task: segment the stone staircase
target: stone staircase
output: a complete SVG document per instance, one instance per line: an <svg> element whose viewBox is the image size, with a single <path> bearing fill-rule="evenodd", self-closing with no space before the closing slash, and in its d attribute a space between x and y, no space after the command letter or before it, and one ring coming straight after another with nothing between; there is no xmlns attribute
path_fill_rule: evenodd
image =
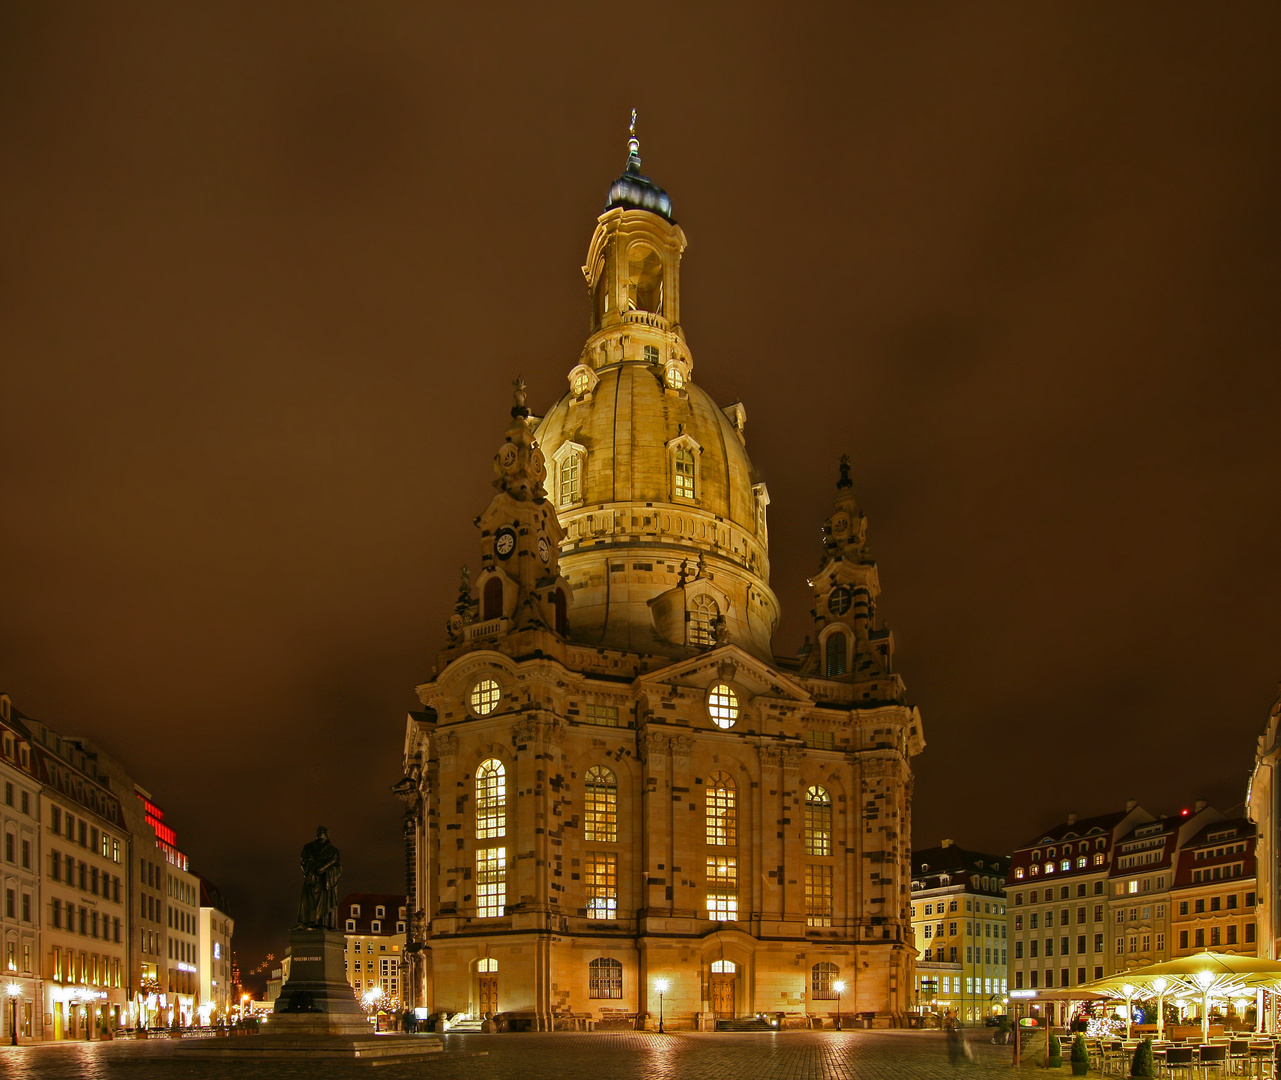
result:
<svg viewBox="0 0 1281 1080"><path fill-rule="evenodd" d="M755 1017L751 1018L719 1019L716 1024L716 1031L737 1032L752 1032L763 1031L768 1032L778 1030L767 1020Z"/></svg>
<svg viewBox="0 0 1281 1080"><path fill-rule="evenodd" d="M456 1033L481 1032L483 1020L479 1018L469 1018L450 1021L449 1033Z"/></svg>

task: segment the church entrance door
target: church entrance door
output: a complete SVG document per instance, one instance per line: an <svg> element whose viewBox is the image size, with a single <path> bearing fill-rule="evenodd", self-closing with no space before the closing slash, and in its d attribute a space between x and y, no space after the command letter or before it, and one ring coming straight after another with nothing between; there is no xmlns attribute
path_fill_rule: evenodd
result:
<svg viewBox="0 0 1281 1080"><path fill-rule="evenodd" d="M485 1017L491 1012L497 1014L498 1008L497 975L480 975L479 980L479 991L480 1013L481 1017Z"/></svg>
<svg viewBox="0 0 1281 1080"><path fill-rule="evenodd" d="M718 1019L731 1019L735 1017L735 988L736 976L729 974L713 974L711 984L711 1002L712 1010Z"/></svg>

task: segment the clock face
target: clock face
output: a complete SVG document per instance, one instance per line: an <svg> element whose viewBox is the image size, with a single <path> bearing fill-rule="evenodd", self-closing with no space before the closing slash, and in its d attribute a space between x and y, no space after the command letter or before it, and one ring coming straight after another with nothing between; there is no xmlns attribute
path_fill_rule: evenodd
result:
<svg viewBox="0 0 1281 1080"><path fill-rule="evenodd" d="M499 450L499 460L502 467L509 470L516 463L517 451L514 445L507 443Z"/></svg>
<svg viewBox="0 0 1281 1080"><path fill-rule="evenodd" d="M832 529L836 536L845 536L850 531L850 520L848 516L842 513L835 515L832 519Z"/></svg>
<svg viewBox="0 0 1281 1080"><path fill-rule="evenodd" d="M843 615L851 608L851 591L846 586L838 586L831 591L828 600L829 611L838 616Z"/></svg>
<svg viewBox="0 0 1281 1080"><path fill-rule="evenodd" d="M516 533L509 527L505 526L498 530L494 543L494 549L497 556L501 559L508 559L515 549L516 541Z"/></svg>
<svg viewBox="0 0 1281 1080"><path fill-rule="evenodd" d="M543 480L546 476L546 470L544 462L544 457L541 451L535 450L531 456L531 460L530 471L537 481Z"/></svg>
<svg viewBox="0 0 1281 1080"><path fill-rule="evenodd" d="M551 549L549 541L546 537L540 537L538 543L538 552L540 558L544 564L549 563Z"/></svg>

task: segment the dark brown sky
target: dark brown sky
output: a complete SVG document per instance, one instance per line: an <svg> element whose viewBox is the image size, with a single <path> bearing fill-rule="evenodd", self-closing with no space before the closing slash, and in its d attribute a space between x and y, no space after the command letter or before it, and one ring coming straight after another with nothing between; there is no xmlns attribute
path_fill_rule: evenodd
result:
<svg viewBox="0 0 1281 1080"><path fill-rule="evenodd" d="M885 588L882 606L930 743L918 769L915 840L1004 849L1067 811L1100 812L1131 796L1167 812L1198 797L1240 803L1255 738L1281 672L1279 225L1281 98L1277 5L608 5L487 5L256 3L6 4L0 12L0 514L0 681L24 711L110 747L153 789L198 865L232 896L247 958L279 943L296 901L296 850L322 818L345 853L345 888L397 889L401 866L392 784L413 686L429 674L462 559L478 563L472 519L484 507L514 375L523 373L540 410L563 391L587 325L581 262L609 183L624 165L626 112L636 105L646 170L669 190L688 236L683 305L698 378L721 401L747 403L749 448L771 491L772 578L785 610L778 651L792 653L806 629L806 590L841 451L850 450Z"/></svg>

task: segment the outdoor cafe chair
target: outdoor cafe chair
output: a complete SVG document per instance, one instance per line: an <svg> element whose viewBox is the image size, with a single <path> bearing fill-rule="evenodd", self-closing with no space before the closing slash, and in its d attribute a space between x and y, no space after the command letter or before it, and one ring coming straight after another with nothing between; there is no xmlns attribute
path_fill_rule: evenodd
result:
<svg viewBox="0 0 1281 1080"><path fill-rule="evenodd" d="M1227 1063L1228 1046L1201 1045L1197 1049L1196 1068L1204 1075L1208 1076L1210 1070L1215 1070L1218 1075L1222 1076Z"/></svg>
<svg viewBox="0 0 1281 1080"><path fill-rule="evenodd" d="M1192 1047L1186 1047L1171 1046L1165 1049L1163 1065L1165 1076L1173 1077L1177 1069L1183 1075L1189 1075L1194 1066L1194 1052Z"/></svg>

